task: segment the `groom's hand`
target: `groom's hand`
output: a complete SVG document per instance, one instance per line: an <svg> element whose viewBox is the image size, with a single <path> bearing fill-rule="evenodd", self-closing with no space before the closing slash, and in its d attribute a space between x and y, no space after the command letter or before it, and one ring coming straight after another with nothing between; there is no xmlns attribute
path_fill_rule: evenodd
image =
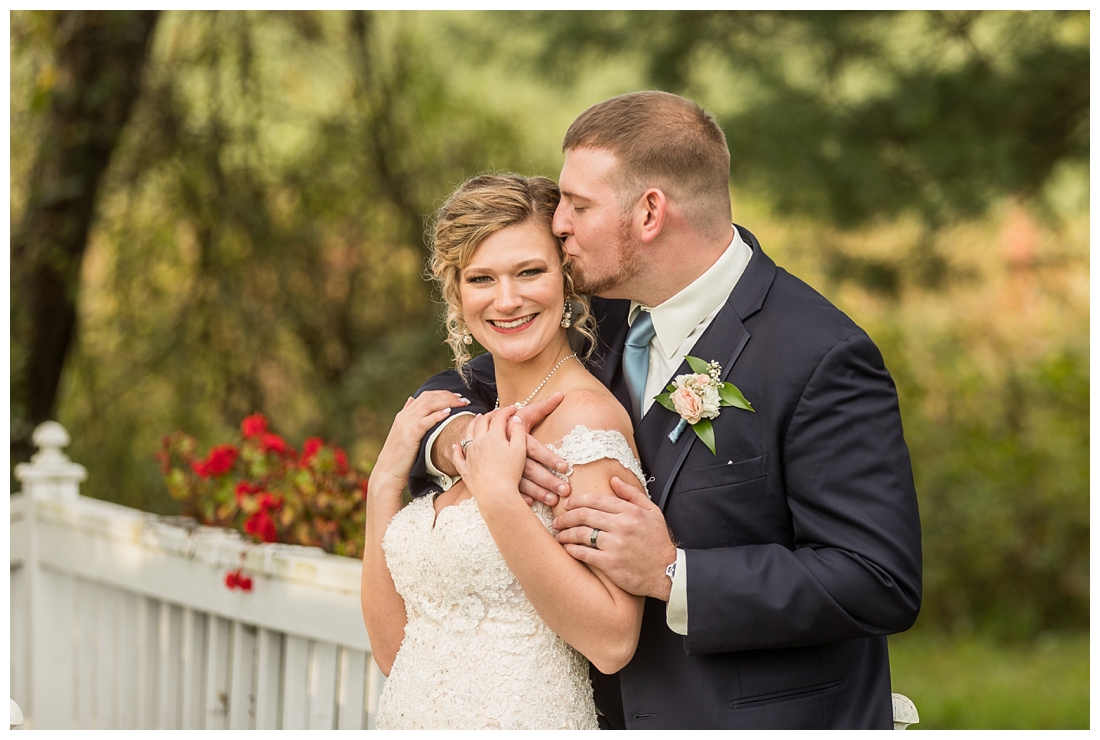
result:
<svg viewBox="0 0 1100 740"><path fill-rule="evenodd" d="M527 431L527 459L519 486L519 490L526 503L530 505L537 500L553 508L558 502L559 497L569 496L569 485L549 471L548 467L564 472L568 471L568 466L563 459L530 434L531 430L553 412L560 404L564 397L563 393L557 392L546 399L530 404L516 412L516 416L523 422Z"/></svg>
<svg viewBox="0 0 1100 740"><path fill-rule="evenodd" d="M571 556L603 572L618 586L629 593L668 601L672 583L665 573L667 566L676 560L676 547L672 542L662 511L637 487L613 476L610 483L615 496L603 494L574 494L564 504L568 510L555 518L551 526L559 531L557 538ZM590 546L593 528L599 528L595 549Z"/></svg>

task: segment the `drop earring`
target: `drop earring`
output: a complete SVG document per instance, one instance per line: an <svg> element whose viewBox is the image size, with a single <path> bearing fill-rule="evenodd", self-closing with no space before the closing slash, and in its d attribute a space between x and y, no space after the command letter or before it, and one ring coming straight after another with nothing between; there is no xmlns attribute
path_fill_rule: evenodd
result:
<svg viewBox="0 0 1100 740"><path fill-rule="evenodd" d="M571 301L566 300L562 318L560 323L562 328L570 328L572 324L572 312Z"/></svg>
<svg viewBox="0 0 1100 740"><path fill-rule="evenodd" d="M462 340L463 344L468 346L473 344L473 339L471 334L468 329L463 329Z"/></svg>

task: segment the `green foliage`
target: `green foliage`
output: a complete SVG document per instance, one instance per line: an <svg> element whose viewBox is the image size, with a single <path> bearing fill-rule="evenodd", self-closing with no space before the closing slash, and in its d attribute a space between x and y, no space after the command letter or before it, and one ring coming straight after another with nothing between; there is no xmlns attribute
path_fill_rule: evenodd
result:
<svg viewBox="0 0 1100 740"><path fill-rule="evenodd" d="M146 79L146 90L101 195L98 245L87 266L91 273L82 318L83 336L69 365L61 421L81 432L71 454L90 460L89 493L161 511L172 508L143 468L123 461L149 459L160 436L171 428L187 428L205 440L225 435L237 419L257 410L266 412L294 438L313 434L345 441L359 458L379 447L392 414L420 380L447 363L423 271L425 217L456 183L477 171L485 156L507 159L518 145L507 121L450 97L443 74L416 51L418 38L400 15L349 13L307 16L248 12L166 14ZM390 362L385 380L371 369L382 352ZM91 451L105 448L113 451L101 468Z"/></svg>
<svg viewBox="0 0 1100 740"><path fill-rule="evenodd" d="M666 11L520 12L507 19L545 29L537 68L562 83L586 65L615 54L637 59L649 85L690 96L718 115L730 145L733 180L743 187L764 189L779 212L806 214L852 228L877 218L916 213L931 225L977 216L1006 194L1037 194L1061 161L1088 162L1089 59L1088 12L918 11Z"/></svg>
<svg viewBox="0 0 1100 740"><path fill-rule="evenodd" d="M1086 729L1090 728L1090 695L1089 636L1085 635L1046 634L1031 642L998 642L984 638L948 638L922 633L890 637L892 691L907 695L916 705L920 720L908 730L969 729L1001 730Z"/></svg>
<svg viewBox="0 0 1100 740"><path fill-rule="evenodd" d="M1087 355L1067 351L1009 371L1002 379L994 378L974 367L964 346L943 349L930 360L941 367L921 367L924 378L954 376L956 382L936 390L912 377L902 386L909 400L922 393L939 393L947 411L941 419L918 413L906 414L906 433L915 461L925 547L925 599L920 621L954 628L1022 637L1047 629L1088 629L1089 620L1089 384Z"/></svg>
<svg viewBox="0 0 1100 740"><path fill-rule="evenodd" d="M723 383L720 389L721 397L724 405L731 406L754 412L755 410L737 387L730 383Z"/></svg>

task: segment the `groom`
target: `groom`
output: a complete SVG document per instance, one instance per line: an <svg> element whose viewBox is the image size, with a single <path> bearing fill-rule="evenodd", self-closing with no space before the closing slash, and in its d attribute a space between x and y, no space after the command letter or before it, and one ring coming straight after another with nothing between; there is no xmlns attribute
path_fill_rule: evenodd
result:
<svg viewBox="0 0 1100 740"><path fill-rule="evenodd" d="M583 112L566 133L560 184L563 196L554 220L580 293L592 294L600 339L592 370L634 415L636 444L649 477L649 496L622 480L613 482L618 498L570 491L538 464L561 462L539 444L531 444L522 492L551 504L571 492L554 526L569 554L603 571L624 589L647 597L639 645L631 663L614 676L592 672L596 701L604 728L654 729L725 728L892 728L891 692L886 636L912 626L921 602L921 546L917 504L895 388L876 347L859 327L809 287L774 264L751 233L730 223L729 151L714 118L687 99L656 91L614 97ZM715 454L689 428L676 435L681 417L652 400L677 375L689 373L685 354L721 365L722 379L737 386L755 411L723 406L713 424ZM414 495L455 473L448 453L466 425L456 422L431 434L414 471ZM491 358L475 359L474 412L491 407ZM454 373L442 373L420 390L446 388L471 395ZM557 399L528 407L528 429L550 411Z"/></svg>

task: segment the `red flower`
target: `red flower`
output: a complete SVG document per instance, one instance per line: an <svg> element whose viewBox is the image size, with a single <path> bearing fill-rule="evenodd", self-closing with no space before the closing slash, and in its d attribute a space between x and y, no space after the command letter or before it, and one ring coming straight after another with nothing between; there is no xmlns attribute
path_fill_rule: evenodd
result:
<svg viewBox="0 0 1100 740"><path fill-rule="evenodd" d="M259 488L252 485L245 481L240 481L235 488L235 496L238 506L240 506L244 497L253 493L258 492Z"/></svg>
<svg viewBox="0 0 1100 740"><path fill-rule="evenodd" d="M341 475L345 474L349 471L348 462L346 454L342 449L336 448L335 452L336 472Z"/></svg>
<svg viewBox="0 0 1100 740"><path fill-rule="evenodd" d="M324 445L324 443L319 437L311 437L306 439L303 444L303 448L301 460L301 464L304 468L308 464Z"/></svg>
<svg viewBox="0 0 1100 740"><path fill-rule="evenodd" d="M203 477L217 476L225 474L233 467L239 453L235 446L226 444L213 447L206 460L201 463L193 463L192 467L195 472Z"/></svg>
<svg viewBox="0 0 1100 740"><path fill-rule="evenodd" d="M241 424L241 429L243 436L247 439L253 438L261 435L267 433L267 420L262 414L257 413L245 418Z"/></svg>
<svg viewBox="0 0 1100 740"><path fill-rule="evenodd" d="M283 497L275 496L269 493L264 493L259 500L259 505L262 511L265 511L269 509L278 510L283 505Z"/></svg>
<svg viewBox="0 0 1100 740"><path fill-rule="evenodd" d="M252 579L244 575L241 568L227 573L224 581L227 588L231 590L235 588L239 588L245 591L252 591Z"/></svg>
<svg viewBox="0 0 1100 740"><path fill-rule="evenodd" d="M273 452L281 456L293 457L295 453L293 449L288 447L283 439L279 436L275 434L263 434L260 440L260 446L262 453Z"/></svg>
<svg viewBox="0 0 1100 740"><path fill-rule="evenodd" d="M248 518L245 523L245 529L247 533L256 537L265 542L275 542L277 538L277 533L274 522L267 513L267 509L263 508L257 513Z"/></svg>

